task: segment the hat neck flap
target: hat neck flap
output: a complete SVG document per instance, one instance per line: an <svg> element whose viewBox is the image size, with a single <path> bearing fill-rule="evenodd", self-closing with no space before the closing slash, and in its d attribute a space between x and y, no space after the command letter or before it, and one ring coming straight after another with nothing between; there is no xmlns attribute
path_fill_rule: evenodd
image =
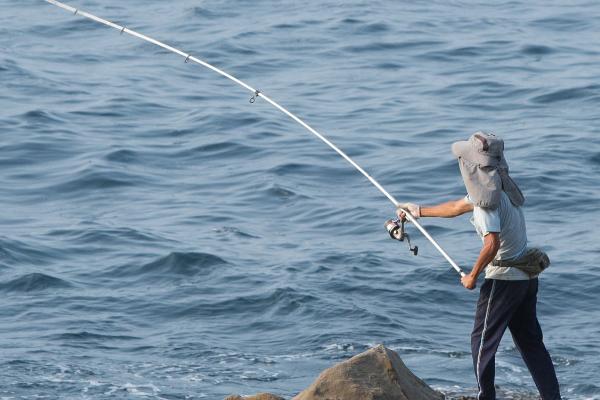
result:
<svg viewBox="0 0 600 400"><path fill-rule="evenodd" d="M489 165L470 162L461 157L459 160L459 166L464 183L470 198L475 206L494 209L499 206L501 198L501 192L504 191L508 196L512 204L519 207L524 204L524 196L519 188L509 175L509 169L504 157L493 165Z"/></svg>

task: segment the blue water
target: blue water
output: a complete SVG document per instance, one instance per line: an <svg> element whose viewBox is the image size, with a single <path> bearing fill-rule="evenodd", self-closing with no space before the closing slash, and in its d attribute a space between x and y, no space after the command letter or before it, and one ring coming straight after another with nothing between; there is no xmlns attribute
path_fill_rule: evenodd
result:
<svg viewBox="0 0 600 400"><path fill-rule="evenodd" d="M453 270L422 236L410 230L421 254L413 258L404 244L390 240L382 225L394 212L389 201L329 148L262 100L249 104L250 93L210 71L136 39L72 15L42 1L0 0L0 399L102 399L107 398L220 399L229 394L268 391L291 397L310 384L322 369L381 342L397 351L415 373L439 390L464 396L476 392L468 344L477 293L462 289ZM539 315L566 399L600 399L600 247L598 243L600 180L600 5L590 1L418 1L309 1L78 1L72 4L182 48L220 67L267 93L331 138L400 200L432 204L465 194L449 144L483 128L503 135L513 175L527 196L526 212L530 242L547 248L554 263L541 279ZM453 220L426 220L424 224L460 264L470 268L481 245L466 216ZM497 356L497 384L507 393L535 393L534 385L508 334Z"/></svg>

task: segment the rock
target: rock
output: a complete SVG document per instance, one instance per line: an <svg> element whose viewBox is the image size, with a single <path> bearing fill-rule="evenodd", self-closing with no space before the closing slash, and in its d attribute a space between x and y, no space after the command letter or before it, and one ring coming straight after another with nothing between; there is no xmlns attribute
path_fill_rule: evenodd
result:
<svg viewBox="0 0 600 400"><path fill-rule="evenodd" d="M380 345L337 365L322 372L315 382L308 388L292 399L294 400L442 400L445 395L432 389L409 370L395 352Z"/></svg>
<svg viewBox="0 0 600 400"><path fill-rule="evenodd" d="M233 395L229 396L224 400L284 400L283 398L269 393L261 393L253 396L245 397L244 397L237 395Z"/></svg>
<svg viewBox="0 0 600 400"><path fill-rule="evenodd" d="M444 400L444 395L431 388L408 369L397 354L384 346L380 345L323 371L312 385L291 400ZM224 400L285 400L281 397L266 393L248 397L243 397L235 395L229 396Z"/></svg>

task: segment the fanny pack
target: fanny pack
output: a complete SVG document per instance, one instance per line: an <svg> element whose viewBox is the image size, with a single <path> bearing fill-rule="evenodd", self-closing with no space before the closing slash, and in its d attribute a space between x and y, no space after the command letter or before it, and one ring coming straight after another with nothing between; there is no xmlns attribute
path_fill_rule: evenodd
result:
<svg viewBox="0 0 600 400"><path fill-rule="evenodd" d="M494 266L503 267L515 267L527 273L532 277L534 277L538 275L550 266L550 260L547 254L542 250L538 248L528 248L523 256L516 259L508 260L493 260L491 264Z"/></svg>

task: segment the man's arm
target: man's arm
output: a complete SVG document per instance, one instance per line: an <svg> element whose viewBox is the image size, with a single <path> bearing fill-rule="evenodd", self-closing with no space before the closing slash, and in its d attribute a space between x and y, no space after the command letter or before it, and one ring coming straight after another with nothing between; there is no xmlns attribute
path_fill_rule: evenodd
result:
<svg viewBox="0 0 600 400"><path fill-rule="evenodd" d="M420 215L423 217L437 217L450 218L462 215L463 214L472 211L474 207L473 204L468 202L465 198L462 198L457 200L451 201L437 205L433 206L421 206L420 211Z"/></svg>
<svg viewBox="0 0 600 400"><path fill-rule="evenodd" d="M463 198L433 206L421 206L411 203L400 204L399 207L408 211L416 218L425 217L440 217L449 218L458 216L468 212L473 211L474 206L464 198ZM397 213L399 218L404 219L405 217L404 213L398 208Z"/></svg>
<svg viewBox="0 0 600 400"><path fill-rule="evenodd" d="M484 243L477 260L474 265L470 273L461 278L461 281L464 287L471 290L476 287L477 278L483 270L495 257L500 246L499 232L491 232L484 236Z"/></svg>

